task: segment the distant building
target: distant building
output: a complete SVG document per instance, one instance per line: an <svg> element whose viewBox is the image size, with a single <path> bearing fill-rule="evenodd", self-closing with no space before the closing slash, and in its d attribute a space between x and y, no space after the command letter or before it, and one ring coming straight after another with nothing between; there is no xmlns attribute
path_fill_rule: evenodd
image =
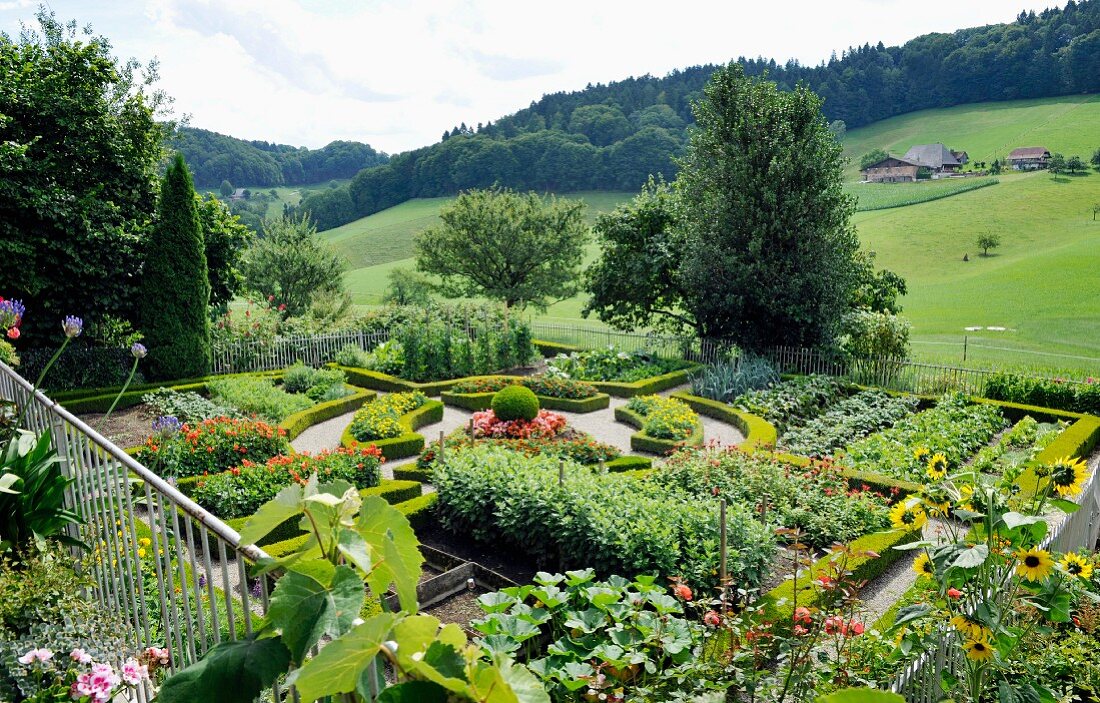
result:
<svg viewBox="0 0 1100 703"><path fill-rule="evenodd" d="M244 188L235 188L233 194L229 196L229 200L239 200L244 198L244 193L246 189Z"/></svg>
<svg viewBox="0 0 1100 703"><path fill-rule="evenodd" d="M1047 168L1051 153L1044 147L1021 147L1013 150L1009 155L1007 160L1009 165L1015 170L1034 170Z"/></svg>
<svg viewBox="0 0 1100 703"><path fill-rule="evenodd" d="M871 182L915 182L920 165L906 159L891 156L868 166L863 172L863 180Z"/></svg>
<svg viewBox="0 0 1100 703"><path fill-rule="evenodd" d="M929 169L934 177L944 174L954 173L960 170L961 166L968 161L968 155L964 151L957 152L951 151L943 143L917 145L910 148L903 158L907 161Z"/></svg>

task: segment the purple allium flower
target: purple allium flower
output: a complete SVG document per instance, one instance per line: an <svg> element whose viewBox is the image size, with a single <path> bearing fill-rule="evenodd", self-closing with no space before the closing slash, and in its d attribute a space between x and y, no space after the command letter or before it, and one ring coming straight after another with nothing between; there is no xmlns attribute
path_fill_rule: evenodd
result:
<svg viewBox="0 0 1100 703"><path fill-rule="evenodd" d="M21 301L15 300L6 300L0 297L0 330L6 330L18 326L22 319L25 309Z"/></svg>
<svg viewBox="0 0 1100 703"><path fill-rule="evenodd" d="M130 350L133 356L137 359L143 359L147 354L147 348L143 344L139 343L135 343L131 346Z"/></svg>
<svg viewBox="0 0 1100 703"><path fill-rule="evenodd" d="M66 336L70 339L78 337L82 333L83 327L83 322L81 318L73 316L67 316L62 323L63 330Z"/></svg>
<svg viewBox="0 0 1100 703"><path fill-rule="evenodd" d="M253 584L250 590L251 595L256 598L260 598L262 594L261 582L258 578Z"/></svg>
<svg viewBox="0 0 1100 703"><path fill-rule="evenodd" d="M198 585L199 589L205 587L207 583L206 575L203 573L199 575Z"/></svg>
<svg viewBox="0 0 1100 703"><path fill-rule="evenodd" d="M152 424L152 429L155 434L163 439L176 435L182 428L182 424L178 418L174 416L169 415L167 416L160 416L155 419Z"/></svg>

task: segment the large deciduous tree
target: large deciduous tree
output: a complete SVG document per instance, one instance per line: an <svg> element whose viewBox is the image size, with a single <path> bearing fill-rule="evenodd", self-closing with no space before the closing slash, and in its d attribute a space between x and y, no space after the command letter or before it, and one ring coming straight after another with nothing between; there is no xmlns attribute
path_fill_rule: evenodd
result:
<svg viewBox="0 0 1100 703"><path fill-rule="evenodd" d="M224 204L213 196L204 197L196 196L196 203L203 235L210 286L210 304L223 310L241 290L243 285L242 257L254 239L254 232L241 222L238 216L232 214Z"/></svg>
<svg viewBox="0 0 1100 703"><path fill-rule="evenodd" d="M177 154L163 178L157 214L157 221L147 244L147 253L142 280L140 318L146 344L149 348L148 367L154 377L162 379L190 378L207 374L210 362L210 331L208 311L210 291L205 250L197 200L192 181L182 156Z"/></svg>
<svg viewBox="0 0 1100 703"><path fill-rule="evenodd" d="M154 214L158 164L163 154L162 142L167 126L156 119L167 98L151 88L156 66L142 72L131 62L120 62L111 55L111 45L105 38L79 33L75 21L65 25L45 11L38 13L38 30L25 29L17 39L0 34L0 262L0 294L25 301L28 312L21 344L46 347L61 332L57 320L72 313L95 325L106 314L134 320L140 284L142 243Z"/></svg>
<svg viewBox="0 0 1100 703"><path fill-rule="evenodd" d="M698 127L692 134L677 183L686 247L682 269L684 285L692 291L690 304L705 336L728 337L747 349L758 349L773 345L817 345L831 341L858 282L854 260L859 244L851 219L855 201L843 192L841 146L830 133L821 112L822 99L803 86L782 93L773 82L747 78L741 65L731 64L715 72L694 112Z"/></svg>
<svg viewBox="0 0 1100 703"><path fill-rule="evenodd" d="M581 264L588 233L583 217L584 203L531 193L522 194L506 189L495 188L464 192L440 214L441 223L420 233L415 241L417 268L422 272L441 276L441 291L450 297L481 296L504 302L508 306L545 308L549 303L570 297L577 291Z"/></svg>
<svg viewBox="0 0 1100 703"><path fill-rule="evenodd" d="M284 217L263 222L263 233L248 253L244 267L246 286L266 297L272 296L283 305L288 316L300 315L308 309L315 295L323 293L339 293L343 291L342 275L346 265L345 260L317 235L316 227L310 223L308 215L297 217Z"/></svg>

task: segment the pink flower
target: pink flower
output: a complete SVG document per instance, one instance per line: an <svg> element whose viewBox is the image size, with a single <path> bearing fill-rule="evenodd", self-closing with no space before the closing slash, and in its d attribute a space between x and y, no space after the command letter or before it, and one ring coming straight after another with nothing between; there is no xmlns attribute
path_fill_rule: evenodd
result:
<svg viewBox="0 0 1100 703"><path fill-rule="evenodd" d="M825 632L830 635L838 633L846 636L847 626L844 620L840 615L834 615L827 618L824 623Z"/></svg>
<svg viewBox="0 0 1100 703"><path fill-rule="evenodd" d="M693 597L693 594L690 588L686 584L680 583L675 585L673 591L676 596L686 601L691 601Z"/></svg>
<svg viewBox="0 0 1100 703"><path fill-rule="evenodd" d="M963 594L961 591L955 588L950 588L947 592L948 596L954 599L960 598Z"/></svg>
<svg viewBox="0 0 1100 703"><path fill-rule="evenodd" d="M83 664L90 664L93 660L91 655L81 648L76 648L70 652L69 657L75 662Z"/></svg>
<svg viewBox="0 0 1100 703"><path fill-rule="evenodd" d="M805 607L799 607L794 611L793 618L794 622L810 623L812 619L809 609Z"/></svg>
<svg viewBox="0 0 1100 703"><path fill-rule="evenodd" d="M850 634L852 636L858 636L863 634L865 630L865 627L863 623L858 621L852 621L848 625L846 634Z"/></svg>
<svg viewBox="0 0 1100 703"><path fill-rule="evenodd" d="M10 339L15 340L20 337L20 331L18 327L13 327L8 330L6 334Z"/></svg>
<svg viewBox="0 0 1100 703"><path fill-rule="evenodd" d="M127 684L136 685L148 678L148 667L138 663L135 659L131 658L124 663L122 670L122 678Z"/></svg>
<svg viewBox="0 0 1100 703"><path fill-rule="evenodd" d="M795 625L792 630L793 634L797 636L802 636L808 634L809 630L804 627L800 625Z"/></svg>
<svg viewBox="0 0 1100 703"><path fill-rule="evenodd" d="M709 626L714 627L718 626L720 624L721 620L719 613L713 610L709 610L704 616L704 623Z"/></svg>
<svg viewBox="0 0 1100 703"><path fill-rule="evenodd" d="M45 663L52 659L54 655L52 651L44 648L34 648L25 653L24 655L18 658L18 663L25 665L31 665L35 660Z"/></svg>

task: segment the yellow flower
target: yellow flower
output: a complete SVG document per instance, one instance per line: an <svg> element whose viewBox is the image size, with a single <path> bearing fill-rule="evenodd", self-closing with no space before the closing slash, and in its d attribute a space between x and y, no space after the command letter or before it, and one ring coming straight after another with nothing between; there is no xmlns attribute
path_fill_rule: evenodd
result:
<svg viewBox="0 0 1100 703"><path fill-rule="evenodd" d="M965 642L964 646L967 658L973 661L987 661L993 657L994 651L987 638L972 638Z"/></svg>
<svg viewBox="0 0 1100 703"><path fill-rule="evenodd" d="M1068 456L1059 459L1049 466L1050 480L1055 491L1063 497L1072 496L1080 492L1087 475L1087 465L1080 459L1074 460Z"/></svg>
<svg viewBox="0 0 1100 703"><path fill-rule="evenodd" d="M143 537L138 540L140 546L145 547L147 547L151 545L151 540L152 539Z"/></svg>
<svg viewBox="0 0 1100 703"><path fill-rule="evenodd" d="M924 526L927 518L927 514L918 500L914 499L898 502L891 510L890 513L891 524L896 528L920 528Z"/></svg>
<svg viewBox="0 0 1100 703"><path fill-rule="evenodd" d="M1087 559L1075 553L1066 553L1059 564L1065 572L1071 575L1076 576L1084 580L1090 579L1093 571L1093 566Z"/></svg>
<svg viewBox="0 0 1100 703"><path fill-rule="evenodd" d="M143 548L138 548L137 553L139 558L144 558L146 555L146 550Z"/></svg>
<svg viewBox="0 0 1100 703"><path fill-rule="evenodd" d="M946 476L948 465L948 461L946 457L943 453L935 453L928 462L926 472L929 477L934 480L941 480Z"/></svg>
<svg viewBox="0 0 1100 703"><path fill-rule="evenodd" d="M961 634L969 639L975 640L982 639L988 639L991 633L988 628L964 614L960 613L951 618L951 623Z"/></svg>
<svg viewBox="0 0 1100 703"><path fill-rule="evenodd" d="M1034 548L1025 551L1022 549L1018 550L1016 556L1018 562L1016 569L1017 575L1030 581L1038 581L1047 577L1053 569L1054 562L1048 551Z"/></svg>
<svg viewBox="0 0 1100 703"><path fill-rule="evenodd" d="M913 570L920 576L934 577L935 573L935 568L927 552L923 552L917 556L913 563Z"/></svg>
<svg viewBox="0 0 1100 703"><path fill-rule="evenodd" d="M919 462L929 455L930 451L927 447L919 447L915 449L913 455L915 460Z"/></svg>

